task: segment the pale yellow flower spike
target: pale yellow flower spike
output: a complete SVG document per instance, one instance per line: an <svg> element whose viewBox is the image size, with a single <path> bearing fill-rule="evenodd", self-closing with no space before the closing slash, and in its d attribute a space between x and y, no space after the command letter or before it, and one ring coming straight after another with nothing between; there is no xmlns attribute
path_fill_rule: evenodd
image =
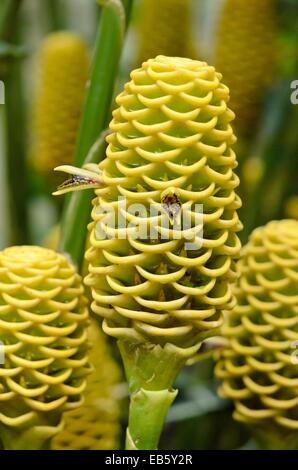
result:
<svg viewBox="0 0 298 470"><path fill-rule="evenodd" d="M107 158L99 164L105 186L97 190L92 214L93 222L89 227L91 248L85 253L89 264L89 274L84 282L91 287L94 300L92 306L93 311L104 318L103 325L105 332L117 338L129 338L138 342L151 341L161 344L170 343L182 351L200 343L201 339L216 333L222 322L222 309L233 306L233 296L229 287L235 276L234 259L239 255L240 245L237 233L241 228L237 213L241 203L235 191L239 181L234 171L237 161L232 146L236 139L231 124L235 114L227 107L230 91L221 81L222 75L206 63L183 58L159 56L142 64L142 68L132 71L130 80L116 99L117 104L110 127L112 132L108 137ZM121 209L120 195L126 197L128 208L131 204L140 203L148 210L153 205L162 206L173 223L181 210L190 213L192 221L188 232L197 230L195 203L204 203L202 248L189 253L185 247L187 230L171 225L169 239L144 240L131 236L127 226L127 239L123 240L118 235L123 228L106 226L97 208L103 205ZM161 235L167 227L162 217L156 221L156 229ZM134 218L135 223L146 224L147 218ZM98 235L100 227L108 237L101 239ZM126 210L126 218L131 221L131 214Z"/></svg>
<svg viewBox="0 0 298 470"><path fill-rule="evenodd" d="M33 110L33 124L31 156L32 166L42 173L52 178L52 168L63 163L71 164L73 160L77 133L84 100L86 83L88 78L89 65L90 59L87 45L79 35L71 32L55 32L48 35L42 43L39 53L39 58L37 66L38 80L34 91Z"/></svg>
<svg viewBox="0 0 298 470"><path fill-rule="evenodd" d="M48 249L35 246L14 246L0 252L0 340L4 345L4 364L0 366L0 431L5 449L41 448L42 442L60 429L59 422L63 412L81 405L83 392L86 382L86 375L91 371L88 362L86 340L89 313L81 279L74 267L65 256Z"/></svg>
<svg viewBox="0 0 298 470"><path fill-rule="evenodd" d="M193 357L207 338L217 335L223 322L222 310L233 308L234 302L231 286L235 279L235 259L239 256L240 244L237 233L242 228L236 211L242 204L235 191L240 182L234 170L237 166L236 156L232 147L236 140L231 123L235 116L228 107L229 90L222 82L222 75L207 63L179 57L168 57L160 55L143 63L142 67L131 72L130 79L116 99L118 107L114 110L107 142L106 158L99 163L105 187L96 189L90 229L90 247L86 254L89 272L84 283L90 287L93 299L91 307L94 313L103 318L103 331L117 339L130 387L131 397L126 449L156 449L166 412L176 396L173 384L178 373L188 359ZM102 217L102 207L122 215L128 223L120 223L121 217ZM130 207L141 206L142 217L132 215ZM152 205L164 210L162 215L152 217ZM154 237L147 230L153 218ZM181 225L174 224L181 212ZM183 215L190 219L185 227ZM123 197L128 205L123 208Z"/></svg>
<svg viewBox="0 0 298 470"><path fill-rule="evenodd" d="M215 65L223 74L225 82L231 91L231 101L230 106L237 116L235 123L244 135L249 135L256 126L261 113L266 90L273 82L276 64L276 50L275 43L277 36L277 19L276 2L272 0L225 0L219 23L216 41L215 60Z"/></svg>
<svg viewBox="0 0 298 470"><path fill-rule="evenodd" d="M239 279L234 290L237 300L234 310L227 314L227 319L222 330L223 334L229 341L229 347L223 350L217 363L216 374L222 381L220 393L223 397L233 400L235 406L234 417L238 420L253 426L254 432L262 428L270 434L275 428L284 438L292 432L297 440L298 422L298 399L297 395L298 379L297 353L298 343L298 221L290 220L272 221L265 226L255 229L243 251L242 257L238 264ZM282 438L277 445L283 445Z"/></svg>

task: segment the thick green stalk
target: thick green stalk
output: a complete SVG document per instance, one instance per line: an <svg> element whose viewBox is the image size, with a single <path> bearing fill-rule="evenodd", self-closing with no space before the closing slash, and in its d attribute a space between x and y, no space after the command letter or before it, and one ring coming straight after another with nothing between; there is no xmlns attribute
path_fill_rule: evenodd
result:
<svg viewBox="0 0 298 470"><path fill-rule="evenodd" d="M15 15L21 3L21 0L2 0L0 6L0 36L1 40L5 39L5 40L9 39L6 37L9 36L11 32L11 28L13 24L13 20L15 19Z"/></svg>
<svg viewBox="0 0 298 470"><path fill-rule="evenodd" d="M123 5L125 9L126 25L127 27L128 25L130 20L133 4L133 0L122 0Z"/></svg>
<svg viewBox="0 0 298 470"><path fill-rule="evenodd" d="M131 394L129 413L129 423L126 435L126 450L156 450L168 411L178 392L177 390L170 390L150 391L140 388L139 390Z"/></svg>
<svg viewBox="0 0 298 470"><path fill-rule="evenodd" d="M28 234L27 203L26 166L25 159L26 161L25 148L26 148L24 108L20 64L16 62L10 66L10 72L5 83L5 118L7 142L6 143L7 166L9 198L9 203L11 222L11 243L16 244L24 244L28 242Z"/></svg>
<svg viewBox="0 0 298 470"><path fill-rule="evenodd" d="M9 193L9 197L11 228L11 243L19 244L28 242L27 210L26 203L26 191L25 152L24 109L21 74L21 67L13 44L8 52L8 57L3 56L0 60L0 78L5 82L5 120L6 142L6 164ZM5 0L0 9L0 41L10 42L15 42L18 36L17 31L17 16L21 1L19 0Z"/></svg>
<svg viewBox="0 0 298 470"><path fill-rule="evenodd" d="M90 215L90 204L94 193L91 189L72 193L68 199L64 209L60 242L60 251L67 252L71 255L73 261L74 261L77 265L80 270L82 264L86 241L86 233ZM85 160L85 163L97 163L103 159L105 155L106 145L105 141L106 133L104 130L95 144L95 149L91 148Z"/></svg>
<svg viewBox="0 0 298 470"><path fill-rule="evenodd" d="M82 165L91 146L96 140L99 134L106 128L110 114L111 102L113 95L123 43L125 25L124 27L125 14L120 1L111 0L102 0L103 10L101 17L98 35L96 41L94 57L90 83L80 127L79 136L76 148L74 163L78 166Z"/></svg>
<svg viewBox="0 0 298 470"><path fill-rule="evenodd" d="M153 450L157 449L159 440L169 408L173 402L178 392L172 388L178 374L186 362L186 358L181 356L169 344L163 347L149 343L132 343L129 341L119 341L118 344L122 357L129 386L131 398L129 412L129 420L126 437L126 450Z"/></svg>
<svg viewBox="0 0 298 470"><path fill-rule="evenodd" d="M41 5L44 7L45 6L47 10L49 19L50 27L51 30L53 31L66 29L67 24L65 12L65 2L62 0L46 0L45 5Z"/></svg>
<svg viewBox="0 0 298 470"><path fill-rule="evenodd" d="M96 41L92 71L78 137L75 155L75 166L82 166L91 147L106 127L110 117L110 111L123 43L125 27L125 14L123 6L120 0L102 0L103 9L100 19L99 31ZM90 215L90 206L93 192L89 190L79 193L75 193L66 199L62 220L60 250L69 253L75 263L81 268L86 240L86 230ZM104 151L100 156L104 159Z"/></svg>

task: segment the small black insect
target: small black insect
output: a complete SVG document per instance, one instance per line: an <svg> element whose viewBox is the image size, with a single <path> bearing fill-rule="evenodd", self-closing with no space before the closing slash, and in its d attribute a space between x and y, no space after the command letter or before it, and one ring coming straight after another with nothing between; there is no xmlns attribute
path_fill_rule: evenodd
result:
<svg viewBox="0 0 298 470"><path fill-rule="evenodd" d="M172 221L176 218L179 213L181 209L181 202L178 196L177 195L174 191L168 191L162 198L162 205L163 209L167 212L171 221Z"/></svg>

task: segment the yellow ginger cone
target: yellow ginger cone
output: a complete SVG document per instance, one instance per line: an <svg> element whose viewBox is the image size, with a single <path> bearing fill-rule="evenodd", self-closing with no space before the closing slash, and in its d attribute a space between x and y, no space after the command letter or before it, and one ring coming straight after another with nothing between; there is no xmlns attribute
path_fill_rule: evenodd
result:
<svg viewBox="0 0 298 470"><path fill-rule="evenodd" d="M92 291L94 313L104 318L103 325L104 331L118 339L132 393L131 415L127 441L128 448L150 449L155 447L167 409L177 393L170 388L178 372L188 358L195 354L204 339L217 333L222 323L222 309L232 308L234 301L230 286L235 278L234 259L238 257L240 245L236 232L242 228L236 213L241 204L235 192L239 182L233 170L238 165L231 145L236 141L231 124L235 114L228 109L229 90L221 81L222 76L206 63L187 59L158 56L131 73L131 80L116 100L119 107L114 112L110 128L112 132L107 138L109 144L106 159L98 165L101 176L94 174L99 181L92 217L90 241L91 246L86 255L89 265L89 274L85 281ZM204 213L201 219L198 204L203 204ZM145 431L146 426L156 430L151 435ZM115 224L110 214L117 214Z"/></svg>
<svg viewBox="0 0 298 470"><path fill-rule="evenodd" d="M39 79L35 93L33 115L32 156L32 163L35 168L46 175L51 174L54 167L62 163L71 163L73 159L76 140L85 93L85 87L88 76L89 56L86 44L78 35L70 32L55 32L46 37L39 53Z"/></svg>
<svg viewBox="0 0 298 470"><path fill-rule="evenodd" d="M138 64L139 64L151 57L161 54L172 56L177 56L195 58L197 54L191 32L192 20L192 0L142 0L140 7L140 16L138 20L138 39L139 43L138 58Z"/></svg>
<svg viewBox="0 0 298 470"><path fill-rule="evenodd" d="M264 442L269 446L275 429L279 436L278 446L288 445L287 436L297 438L298 422L298 398L297 394L298 380L297 354L298 334L298 222L293 220L272 221L263 227L257 228L252 234L249 241L243 250L243 255L238 264L239 278L235 290L238 305L228 315L222 332L229 342L229 347L222 352L216 367L216 375L223 381L219 391L222 396L233 400L235 405L234 418L253 426L254 432L265 430Z"/></svg>
<svg viewBox="0 0 298 470"><path fill-rule="evenodd" d="M81 279L66 257L51 250L35 246L17 246L8 248L0 253L0 339L4 346L4 362L0 367L0 436L6 448L34 448L42 446L45 441L60 429L59 423L63 411L80 405L86 380L85 376L89 373L86 342L88 317L87 301Z"/></svg>
<svg viewBox="0 0 298 470"><path fill-rule="evenodd" d="M197 344L199 336L221 326L221 310L233 304L230 284L235 278L233 259L239 255L240 244L236 233L241 227L236 211L241 204L234 190L238 185L238 179L233 170L236 166L236 157L230 146L236 141L230 122L235 116L227 107L229 89L221 83L221 75L204 62L159 56L131 73L131 80L117 99L118 108L110 125L112 134L107 137L108 142L107 157L99 166L102 171L103 188L97 190L92 215L94 221L91 225L90 248L87 253L89 272L86 282L92 289L94 301L92 307L95 313L104 317L104 330L117 338L130 338L138 342L150 341L162 344L169 342L183 349ZM142 203L147 213L137 218L125 211L128 223L133 221L142 228L148 225L148 210L153 203L160 211L162 215L153 222L157 232L156 239L140 239L127 227L126 239L121 239L123 229L101 223L100 207L123 209L118 197L126 196L127 209L134 203ZM185 242L190 233L174 226L169 231L169 239L163 239L170 216L162 207L171 205L171 199L176 200L180 212L195 211L195 203L203 203L203 239L198 238L199 249L187 248ZM192 221L192 237L199 226Z"/></svg>
<svg viewBox="0 0 298 470"><path fill-rule="evenodd" d="M117 449L119 445L120 426L119 422L120 412L119 402L117 398L116 388L120 381L120 372L117 364L113 359L106 343L106 339L94 321L89 329L89 337L91 341L91 351L89 355L90 361L94 368L92 374L88 377L86 389L84 393L84 403L80 408L65 413L64 417L65 423L64 429L53 438L52 445L52 450L110 450Z"/></svg>
<svg viewBox="0 0 298 470"><path fill-rule="evenodd" d="M226 83L231 91L231 100L230 105L237 117L235 124L243 133L248 134L253 130L257 123L266 89L272 82L274 76L276 47L275 42L277 35L276 21L277 17L275 0L225 0L217 34L215 57L215 65L222 73Z"/></svg>

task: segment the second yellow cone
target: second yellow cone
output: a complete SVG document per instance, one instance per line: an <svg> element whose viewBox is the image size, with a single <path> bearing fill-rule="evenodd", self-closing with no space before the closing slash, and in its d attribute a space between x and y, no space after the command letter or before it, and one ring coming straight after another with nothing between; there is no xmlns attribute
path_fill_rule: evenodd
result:
<svg viewBox="0 0 298 470"><path fill-rule="evenodd" d="M230 105L236 116L235 125L245 134L249 134L256 124L261 111L261 107L267 87L271 84L274 76L276 48L275 40L277 32L276 25L277 17L275 0L225 0L222 13L219 23L216 43L215 62L216 66L221 72L231 91L231 100Z"/></svg>
<svg viewBox="0 0 298 470"><path fill-rule="evenodd" d="M47 175L51 173L54 167L64 163L71 163L73 159L76 140L85 93L85 88L88 75L89 63L89 52L86 44L78 35L71 32L56 32L46 37L42 44L39 54L38 74L39 78L35 92L33 115L32 149L31 156L33 166L39 171Z"/></svg>

